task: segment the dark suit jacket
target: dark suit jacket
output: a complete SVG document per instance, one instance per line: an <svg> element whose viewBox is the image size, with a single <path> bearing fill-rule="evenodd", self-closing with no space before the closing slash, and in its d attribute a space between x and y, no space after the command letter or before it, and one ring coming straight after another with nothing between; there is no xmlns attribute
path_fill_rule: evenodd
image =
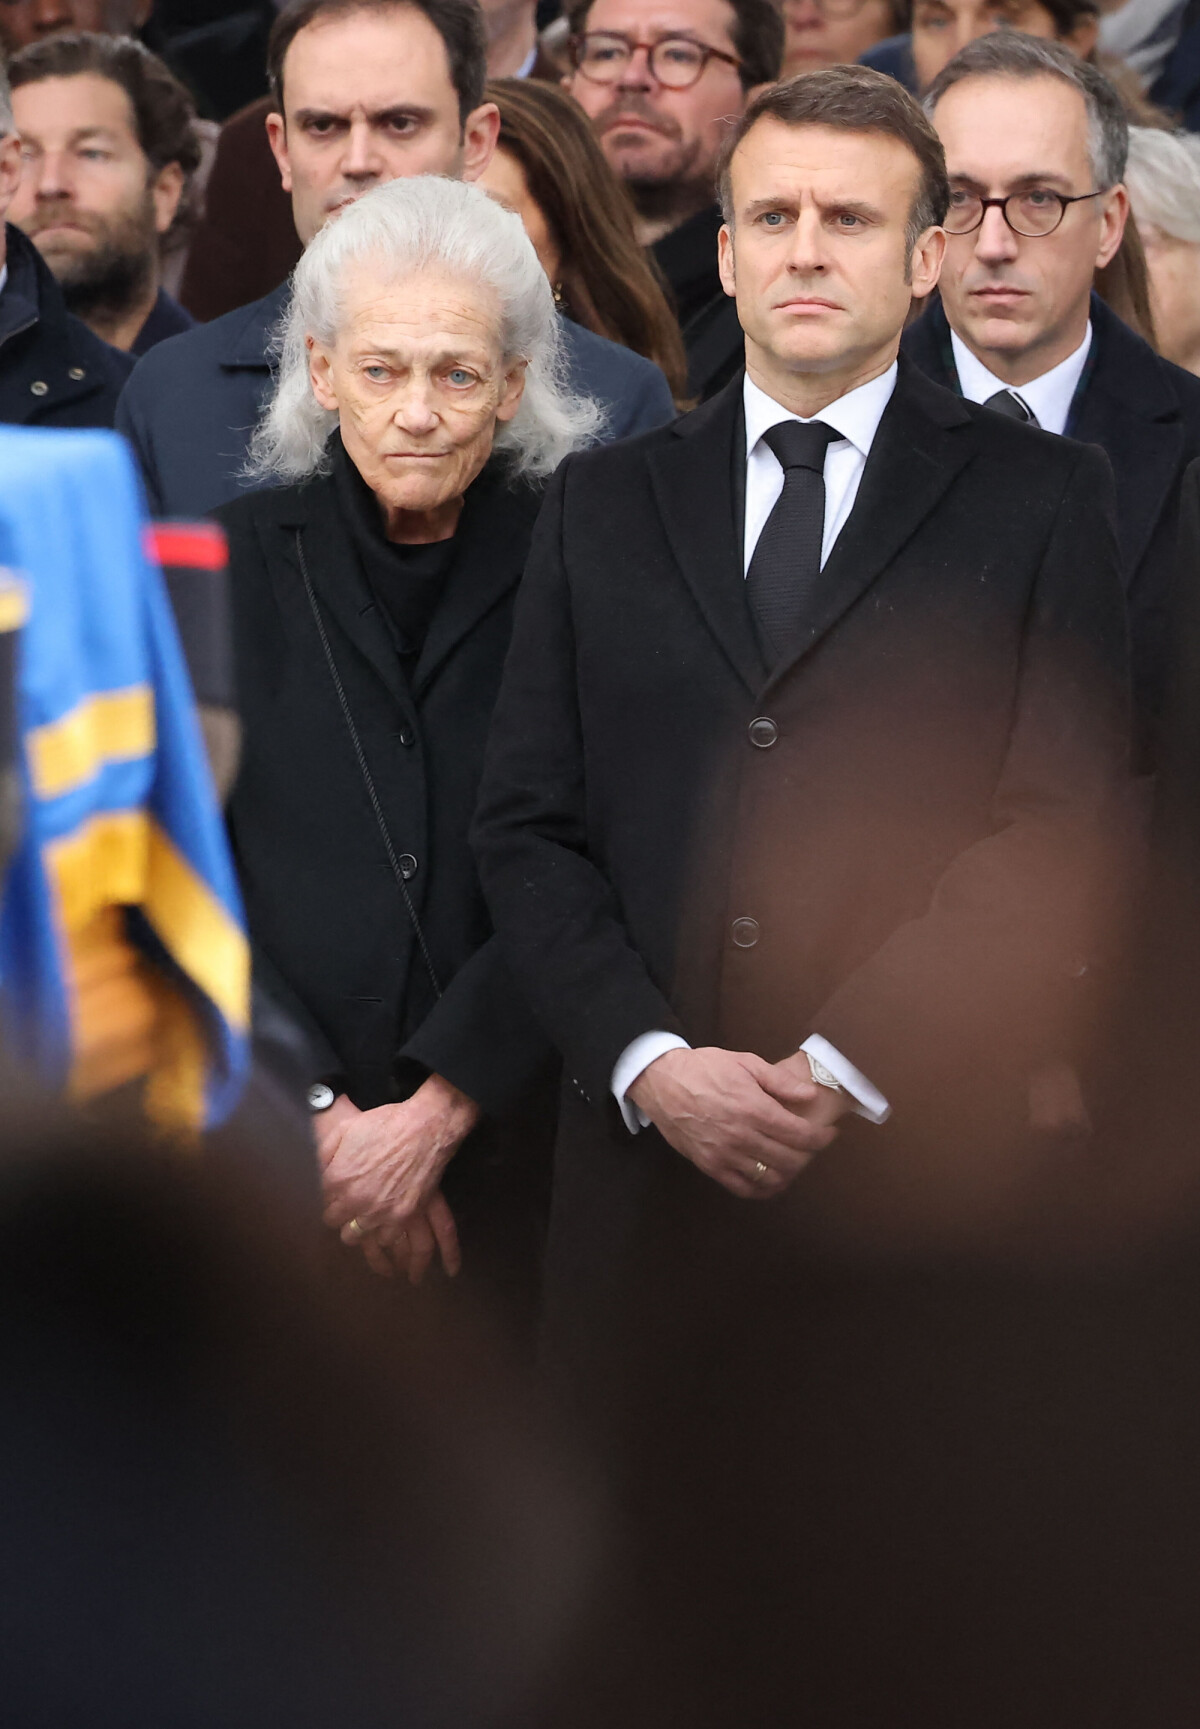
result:
<svg viewBox="0 0 1200 1729"><path fill-rule="evenodd" d="M1094 344L1066 429L1069 437L1099 445L1108 454L1116 480L1118 530L1129 616L1139 764L1152 767L1165 666L1167 609L1175 559L1181 480L1186 465L1200 455L1200 380L1158 356L1094 294L1091 309ZM904 352L930 377L948 388L957 389L946 317L939 300L904 337Z"/></svg>
<svg viewBox="0 0 1200 1729"><path fill-rule="evenodd" d="M6 225L8 278L0 297L0 422L20 425L77 428L112 427L119 392L134 365L130 357L99 339L82 321L67 312L60 289L34 244L16 227Z"/></svg>
<svg viewBox="0 0 1200 1729"><path fill-rule="evenodd" d="M652 1133L629 1142L608 1095L614 1062L634 1038L656 1027L778 1060L814 1031L827 1036L893 1102L896 1123L919 1122L947 1088L981 1095L993 1073L1012 1099L1067 1034L1076 976L1093 959L1113 811L1125 799L1126 646L1107 463L1100 453L966 405L903 363L850 515L822 575L820 600L800 651L772 676L765 675L745 595L730 476L743 426L739 384L666 430L618 448L569 458L552 481L536 532L490 742L475 836L483 884L512 969L580 1091L607 1114L602 1139L573 1100L564 1118L556 1205L578 1225L570 1245L604 1280L615 1230L648 1184L682 1182L686 1165ZM862 1130L889 1151L893 1127Z"/></svg>
<svg viewBox="0 0 1200 1729"><path fill-rule="evenodd" d="M513 1103L548 1059L550 1050L521 1006L494 942L467 840L486 734L510 632L512 606L538 504L535 490L506 482L495 463L470 488L458 531L456 554L410 682L362 574L330 477L247 496L219 513L229 535L242 762L227 814L262 984L311 1032L314 1076L336 1078L362 1108L408 1095L428 1071L441 1073L495 1115ZM412 860L408 887L444 991L436 1002L376 823L305 591L298 561L297 534L396 853Z"/></svg>
<svg viewBox="0 0 1200 1729"><path fill-rule="evenodd" d="M267 354L270 335L287 305L286 282L266 298L159 345L139 363L119 404L117 426L131 442L139 460L154 516L206 516L253 485L239 476L251 433L272 383ZM609 416L608 437L620 438L666 423L676 411L662 370L648 360L565 319L562 326L570 358L570 386L600 399Z"/></svg>

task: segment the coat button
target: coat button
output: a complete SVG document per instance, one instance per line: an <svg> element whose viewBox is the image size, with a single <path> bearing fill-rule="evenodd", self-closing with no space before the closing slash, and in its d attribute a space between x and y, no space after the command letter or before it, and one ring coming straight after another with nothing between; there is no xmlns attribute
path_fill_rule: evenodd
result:
<svg viewBox="0 0 1200 1729"><path fill-rule="evenodd" d="M86 375L85 368L76 366L70 368L68 372L69 379L76 382L81 381Z"/></svg>
<svg viewBox="0 0 1200 1729"><path fill-rule="evenodd" d="M776 743L779 733L776 723L768 717L760 717L752 720L748 729L750 742L759 749L768 749Z"/></svg>
<svg viewBox="0 0 1200 1729"><path fill-rule="evenodd" d="M405 748L411 748L415 743L416 736L414 731L410 728L406 726L401 728L397 735L400 745Z"/></svg>
<svg viewBox="0 0 1200 1729"><path fill-rule="evenodd" d="M733 943L740 948L747 949L756 945L759 937L759 926L757 921L749 917L741 917L733 921L731 928L731 932Z"/></svg>
<svg viewBox="0 0 1200 1729"><path fill-rule="evenodd" d="M38 380L31 383L30 388L32 394L39 397L46 395L49 387L45 381Z"/></svg>
<svg viewBox="0 0 1200 1729"><path fill-rule="evenodd" d="M418 868L418 862L415 856L409 853L400 854L398 862L402 879L407 882L416 875Z"/></svg>

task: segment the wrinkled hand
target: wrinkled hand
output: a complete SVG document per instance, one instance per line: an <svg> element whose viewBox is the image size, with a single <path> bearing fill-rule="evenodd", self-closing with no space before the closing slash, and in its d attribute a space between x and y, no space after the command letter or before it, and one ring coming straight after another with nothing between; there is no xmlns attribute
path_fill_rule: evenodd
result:
<svg viewBox="0 0 1200 1729"><path fill-rule="evenodd" d="M369 1238L390 1261L390 1268L406 1274L413 1287L420 1284L436 1254L440 1254L442 1265L448 1277L455 1277L461 1268L461 1255L455 1222L447 1203L439 1188L424 1207L413 1214L405 1226L395 1225L382 1227Z"/></svg>
<svg viewBox="0 0 1200 1729"><path fill-rule="evenodd" d="M319 1128L319 1149L322 1162L326 1224L341 1231L343 1240L352 1246L366 1233L378 1234L388 1227L409 1228L412 1220L430 1206L447 1163L480 1117L478 1105L440 1076L432 1075L409 1100L360 1112L339 1098L322 1117L338 1119Z"/></svg>
<svg viewBox="0 0 1200 1729"><path fill-rule="evenodd" d="M820 1089L793 1059L773 1066L752 1053L709 1048L697 1050L674 1049L652 1062L630 1087L628 1096L647 1115L667 1141L698 1168L741 1199L766 1199L785 1190L815 1154L829 1144L836 1134L831 1124L818 1119L826 1109Z"/></svg>

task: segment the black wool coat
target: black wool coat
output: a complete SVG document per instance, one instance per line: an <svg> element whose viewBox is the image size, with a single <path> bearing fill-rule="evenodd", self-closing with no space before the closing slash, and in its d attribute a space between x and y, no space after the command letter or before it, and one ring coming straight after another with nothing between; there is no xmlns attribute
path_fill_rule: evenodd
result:
<svg viewBox="0 0 1200 1729"><path fill-rule="evenodd" d="M8 278L0 297L0 421L17 425L68 428L112 427L118 396L135 363L131 357L105 343L67 310L57 283L34 244L12 225L6 227Z"/></svg>
<svg viewBox="0 0 1200 1729"><path fill-rule="evenodd" d="M342 1086L362 1109L408 1096L429 1072L440 1073L496 1116L516 1102L549 1059L549 1048L520 1001L494 941L467 840L487 731L510 633L513 602L538 505L537 491L507 479L494 461L468 490L451 566L410 677L376 608L330 478L247 495L218 513L229 535L238 697L244 735L241 768L227 811L254 949L258 983L307 1029L313 1074ZM443 992L436 1000L366 787L301 577L300 548L389 832Z"/></svg>
<svg viewBox="0 0 1200 1729"><path fill-rule="evenodd" d="M978 1098L990 1063L1021 1103L1028 1073L1057 1053L1097 942L1128 793L1125 621L1105 456L967 405L903 362L848 520L825 567L807 633L785 665L765 671L744 590L738 497L744 439L741 382L659 434L567 460L551 483L535 536L489 746L475 836L483 882L509 963L574 1079L559 1131L554 1265L611 1287L621 1249L644 1223L648 1191L692 1181L696 1174L651 1130L631 1141L609 1095L612 1068L630 1041L654 1028L779 1060L814 1032L829 1038L892 1102L893 1124L860 1132L875 1164L890 1157L896 1126L921 1125L948 1087ZM746 1218L746 1208L700 1178L708 1194ZM849 1168L844 1150L819 1170Z"/></svg>
<svg viewBox="0 0 1200 1729"><path fill-rule="evenodd" d="M1116 482L1117 524L1129 621L1139 766L1153 768L1169 651L1167 636L1183 473L1200 454L1200 379L1160 357L1093 293L1091 311L1094 344L1065 430L1069 437L1100 446L1108 455ZM958 391L948 324L940 299L906 334L902 349L936 383Z"/></svg>

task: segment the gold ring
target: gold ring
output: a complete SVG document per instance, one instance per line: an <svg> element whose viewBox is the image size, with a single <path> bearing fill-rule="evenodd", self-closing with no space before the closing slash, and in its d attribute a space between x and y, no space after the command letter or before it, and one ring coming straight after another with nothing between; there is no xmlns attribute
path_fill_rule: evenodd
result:
<svg viewBox="0 0 1200 1729"><path fill-rule="evenodd" d="M356 1238L360 1238L366 1234L364 1228L356 1217L350 1220L347 1226L347 1230Z"/></svg>
<svg viewBox="0 0 1200 1729"><path fill-rule="evenodd" d="M761 1161L756 1161L754 1169L753 1180L758 1183L767 1175L769 1168L766 1164Z"/></svg>

